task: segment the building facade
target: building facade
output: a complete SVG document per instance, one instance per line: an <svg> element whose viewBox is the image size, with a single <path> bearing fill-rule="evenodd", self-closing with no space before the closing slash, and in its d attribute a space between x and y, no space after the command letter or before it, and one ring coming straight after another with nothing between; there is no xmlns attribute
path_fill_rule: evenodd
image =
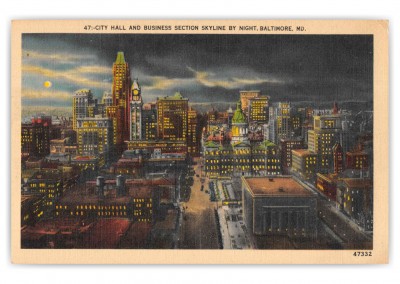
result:
<svg viewBox="0 0 400 284"><path fill-rule="evenodd" d="M298 174L299 175L303 178L308 179L315 177L318 168L317 159L317 154L310 151L306 149L295 149L293 150L292 151L292 165L291 169L292 173Z"/></svg>
<svg viewBox="0 0 400 284"><path fill-rule="evenodd" d="M132 96L130 104L130 140L142 140L142 111L143 103L141 95L141 89L137 79L135 79L132 86Z"/></svg>
<svg viewBox="0 0 400 284"><path fill-rule="evenodd" d="M109 161L111 153L114 148L113 139L113 127L111 119L107 118L97 117L99 118L86 118L78 119L77 124L77 130L78 154L85 156L103 156L106 163Z"/></svg>
<svg viewBox="0 0 400 284"><path fill-rule="evenodd" d="M249 123L262 123L260 124L268 123L269 119L269 97L267 96L257 96L259 97L249 99L248 104L249 102L249 107L248 111L249 117Z"/></svg>
<svg viewBox="0 0 400 284"><path fill-rule="evenodd" d="M336 142L332 150L333 150L333 158L334 174L338 174L342 172L343 172L344 168L343 154L343 150L341 144L338 142Z"/></svg>
<svg viewBox="0 0 400 284"><path fill-rule="evenodd" d="M120 120L122 125L122 129L120 141L124 141L129 140L129 123L130 113L131 85L131 77L129 64L125 61L124 52L118 52L116 60L113 65L113 81L112 86L113 106L120 107L122 108L124 113Z"/></svg>
<svg viewBox="0 0 400 284"><path fill-rule="evenodd" d="M317 173L316 186L317 189L331 200L336 201L337 189L337 183L339 179L338 175L334 174L325 174Z"/></svg>
<svg viewBox="0 0 400 284"><path fill-rule="evenodd" d="M317 199L315 195L290 176L284 176L276 177L272 176L270 177L242 177L242 189L243 211L244 221L248 229L252 234L264 236L285 235L294 238L298 237L305 238L315 238L317 233Z"/></svg>
<svg viewBox="0 0 400 284"><path fill-rule="evenodd" d="M366 152L364 151L355 151L353 152L347 152L346 155L346 168L348 169L352 169L363 170L368 169L368 156Z"/></svg>
<svg viewBox="0 0 400 284"><path fill-rule="evenodd" d="M182 95L178 92L173 96L165 97L157 99L157 117L158 121L157 125L158 129L158 137L159 139L175 141L187 141L188 115L188 99L182 97Z"/></svg>
<svg viewBox="0 0 400 284"><path fill-rule="evenodd" d="M373 183L371 179L363 179L345 178L338 184L337 195L337 206L353 219L359 225L368 231L373 231Z"/></svg>
<svg viewBox="0 0 400 284"><path fill-rule="evenodd" d="M191 108L188 111L188 131L187 140L188 154L194 156L195 156L199 155L200 149L200 132L198 128L199 124L197 115L197 111Z"/></svg>
<svg viewBox="0 0 400 284"><path fill-rule="evenodd" d="M276 134L278 141L283 138L288 138L292 137L292 133L291 114L292 110L291 105L289 102L279 102L276 108L275 108L276 130Z"/></svg>
<svg viewBox="0 0 400 284"><path fill-rule="evenodd" d="M50 150L50 132L51 120L45 119L40 118L42 117L32 118L32 123L22 124L21 129L21 152L22 156L27 156L42 157L49 154Z"/></svg>
<svg viewBox="0 0 400 284"><path fill-rule="evenodd" d="M83 89L76 91L73 97L73 111L72 109L73 115L73 122L72 126L75 131L77 127L77 119L89 117L93 117L93 108L92 106L94 102L93 97L93 93L88 89Z"/></svg>
<svg viewBox="0 0 400 284"><path fill-rule="evenodd" d="M252 145L247 143L243 143L239 142L232 145L227 143L222 144L211 141L207 141L204 145L204 167L205 175L212 178L225 177L256 176L275 175L279 175L282 173L281 169L280 156L278 146L269 141L258 142Z"/></svg>
<svg viewBox="0 0 400 284"><path fill-rule="evenodd" d="M249 143L248 138L248 125L246 117L242 109L242 105L241 100L237 102L237 106L232 119L232 137L231 144L234 145L238 143Z"/></svg>
<svg viewBox="0 0 400 284"><path fill-rule="evenodd" d="M142 111L142 136L143 140L156 140L157 138L157 110L154 108L144 108Z"/></svg>
<svg viewBox="0 0 400 284"><path fill-rule="evenodd" d="M242 90L244 91L240 91L240 98L242 109L243 112L247 114L249 109L249 100L261 96L261 91L257 90Z"/></svg>
<svg viewBox="0 0 400 284"><path fill-rule="evenodd" d="M281 161L283 169L287 169L291 167L292 165L292 150L295 149L299 149L304 148L303 141L300 139L294 139L284 138L280 140L279 144L279 148L281 156Z"/></svg>
<svg viewBox="0 0 400 284"><path fill-rule="evenodd" d="M340 115L320 115L318 116L314 116L314 129L308 131L308 149L312 152L318 154L318 167L320 171L326 173L333 170L333 148L336 142L340 142L341 126L341 119Z"/></svg>

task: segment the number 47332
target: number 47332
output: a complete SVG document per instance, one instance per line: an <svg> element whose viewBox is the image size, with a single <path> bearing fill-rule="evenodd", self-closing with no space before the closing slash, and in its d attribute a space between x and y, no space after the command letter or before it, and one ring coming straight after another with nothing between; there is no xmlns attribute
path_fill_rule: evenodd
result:
<svg viewBox="0 0 400 284"><path fill-rule="evenodd" d="M372 256L372 252L370 251L357 251L353 253L353 256L361 256L359 257L366 256Z"/></svg>

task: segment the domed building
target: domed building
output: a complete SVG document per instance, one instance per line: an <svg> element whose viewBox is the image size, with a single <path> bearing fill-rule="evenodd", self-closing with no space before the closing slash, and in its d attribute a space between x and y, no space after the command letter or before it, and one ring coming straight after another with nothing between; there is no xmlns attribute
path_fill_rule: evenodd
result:
<svg viewBox="0 0 400 284"><path fill-rule="evenodd" d="M232 137L231 144L234 145L238 143L239 142L248 142L248 124L245 115L242 110L242 105L240 99L237 103L237 107L234 113L232 120Z"/></svg>

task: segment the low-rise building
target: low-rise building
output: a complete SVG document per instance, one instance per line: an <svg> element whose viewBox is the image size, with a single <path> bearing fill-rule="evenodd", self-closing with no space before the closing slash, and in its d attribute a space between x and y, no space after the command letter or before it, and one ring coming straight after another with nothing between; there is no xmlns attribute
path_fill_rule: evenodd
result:
<svg viewBox="0 0 400 284"><path fill-rule="evenodd" d="M339 179L338 175L336 174L327 174L317 173L316 186L317 189L322 193L332 200L336 201L337 187L337 183Z"/></svg>
<svg viewBox="0 0 400 284"><path fill-rule="evenodd" d="M250 176L254 175L258 176L263 175L277 175L281 174L281 166L279 152L277 145L269 141L265 141L253 144L241 142L237 142L233 144L221 143L217 143L213 141L207 141L204 145L204 168L206 175L212 178L238 176Z"/></svg>
<svg viewBox="0 0 400 284"><path fill-rule="evenodd" d="M34 224L43 216L44 212L44 204L45 206L44 194L22 194L21 199L21 226L30 225Z"/></svg>
<svg viewBox="0 0 400 284"><path fill-rule="evenodd" d="M36 194L43 195L43 206L45 209L44 211L52 209L55 203L62 195L64 191L64 179L62 173L58 170L41 170L36 172L28 179L24 194Z"/></svg>
<svg viewBox="0 0 400 284"><path fill-rule="evenodd" d="M78 151L79 155L85 155L98 156L103 158L106 164L110 159L112 153L114 149L113 136L113 127L112 120L108 118L97 117L93 118L81 118L77 119L77 127L78 147Z"/></svg>
<svg viewBox="0 0 400 284"><path fill-rule="evenodd" d="M370 232L373 228L373 183L371 179L367 179L361 178L357 179L351 178L345 178L338 184L337 195L337 206L358 223L361 227Z"/></svg>
<svg viewBox="0 0 400 284"><path fill-rule="evenodd" d="M303 142L301 139L297 138L297 139L293 138L293 139L288 138L284 138L279 141L279 149L281 156L282 169L286 170L292 166L292 150L295 149L299 149L304 148Z"/></svg>
<svg viewBox="0 0 400 284"><path fill-rule="evenodd" d="M129 186L123 177L118 176L116 181L113 181L112 185L107 185L106 180L102 177L98 177L95 185L90 186L86 185L86 190L78 189L67 193L63 198L56 202L54 214L54 218L62 218L69 217L74 218L78 217L84 219L111 218L126 218L138 222L144 222L151 223L155 220L154 216L158 208L159 200L159 188L156 186L137 186L139 185Z"/></svg>
<svg viewBox="0 0 400 284"><path fill-rule="evenodd" d="M127 146L127 150L140 150L148 152L151 156L155 156L163 154L172 153L187 153L187 143L183 141L171 141L165 140L153 141L138 140L134 141L126 141Z"/></svg>
<svg viewBox="0 0 400 284"><path fill-rule="evenodd" d="M368 156L366 152L362 151L357 151L353 152L347 152L346 155L346 168L349 169L363 170L368 169Z"/></svg>
<svg viewBox="0 0 400 284"><path fill-rule="evenodd" d="M292 172L297 174L301 176L303 178L308 179L312 178L316 175L317 167L317 154L309 151L310 150L304 149L294 149L296 150L292 150Z"/></svg>
<svg viewBox="0 0 400 284"><path fill-rule="evenodd" d="M255 235L283 235L293 237L298 237L315 238L317 233L317 199L315 195L292 177L288 176L272 176L268 177L242 177L242 186L243 214L244 220L249 231Z"/></svg>

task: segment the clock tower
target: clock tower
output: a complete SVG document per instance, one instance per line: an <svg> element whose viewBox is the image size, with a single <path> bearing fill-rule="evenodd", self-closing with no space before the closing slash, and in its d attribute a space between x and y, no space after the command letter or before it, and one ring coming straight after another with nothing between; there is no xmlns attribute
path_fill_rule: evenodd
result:
<svg viewBox="0 0 400 284"><path fill-rule="evenodd" d="M134 81L132 85L131 93L130 110L130 139L131 141L136 140L141 140L142 138L142 109L143 103L141 95L141 89L137 79L134 79Z"/></svg>

